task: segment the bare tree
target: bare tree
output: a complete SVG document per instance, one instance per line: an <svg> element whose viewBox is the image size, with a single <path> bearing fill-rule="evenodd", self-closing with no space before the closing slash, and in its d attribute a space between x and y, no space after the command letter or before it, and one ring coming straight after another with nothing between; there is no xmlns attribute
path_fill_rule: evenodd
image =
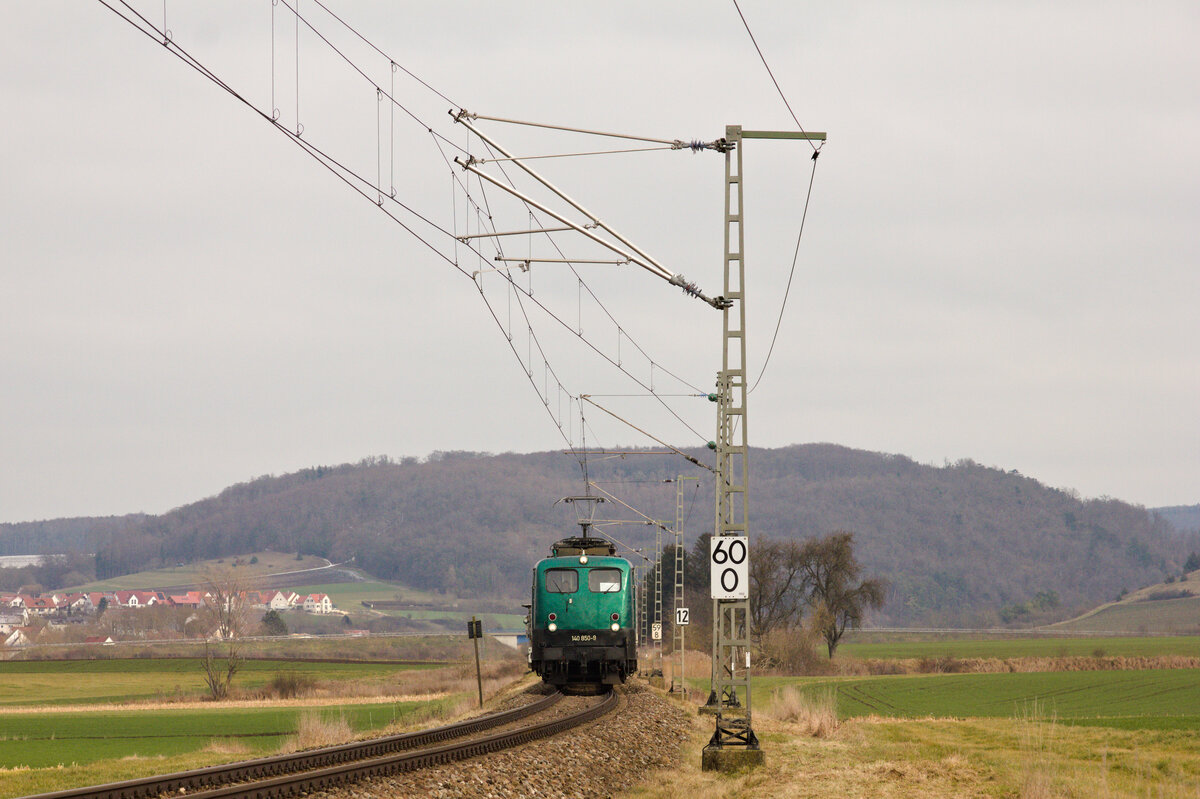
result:
<svg viewBox="0 0 1200 799"><path fill-rule="evenodd" d="M750 630L753 640L759 641L777 629L788 629L800 623L806 596L805 573L803 559L804 552L801 543L794 541L781 542L759 538L750 565Z"/></svg>
<svg viewBox="0 0 1200 799"><path fill-rule="evenodd" d="M248 621L245 585L241 577L230 568L208 571L204 581L206 591L205 606L202 613L206 631L204 656L202 662L206 682L214 700L221 700L227 696L235 676L242 666L241 643L240 638L244 635ZM219 657L218 650L225 649L224 657Z"/></svg>
<svg viewBox="0 0 1200 799"><path fill-rule="evenodd" d="M866 579L854 585L863 569L853 554L853 533L838 531L827 536L806 541L802 548L801 558L808 601L817 617L816 623L825 641L831 659L845 630L860 628L867 608L881 608L885 598L885 583L877 578Z"/></svg>

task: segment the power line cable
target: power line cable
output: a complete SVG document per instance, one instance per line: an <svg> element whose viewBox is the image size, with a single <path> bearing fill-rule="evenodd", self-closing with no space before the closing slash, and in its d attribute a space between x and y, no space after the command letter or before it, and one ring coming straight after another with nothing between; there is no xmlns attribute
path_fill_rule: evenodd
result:
<svg viewBox="0 0 1200 799"><path fill-rule="evenodd" d="M809 138L808 143L813 150L812 169L790 271L777 322L768 352L758 377L747 393L752 393L761 381L774 350L786 307L798 259L799 249L811 196L817 160L823 144L817 145ZM737 0L732 0L736 10L753 45L776 90L792 118L796 126L802 133L806 133L764 55Z"/></svg>
<svg viewBox="0 0 1200 799"><path fill-rule="evenodd" d="M778 337L788 300L798 259L798 255L808 209L811 196L817 162L813 160L809 184L793 256L793 259L779 313L769 349L759 374L747 393L753 392L761 381L769 363Z"/></svg>
<svg viewBox="0 0 1200 799"><path fill-rule="evenodd" d="M365 199L381 209L385 214L438 256L474 282L472 275L455 260L448 256L385 208L379 198L383 197L382 188L356 172L300 135L303 129L299 127L295 133L280 125L273 112L269 114L265 113L225 82L193 56L158 29L141 14L124 0L118 0L141 24L125 14L105 0L99 0L100 3L144 35L164 45L170 53L222 89L271 124L291 141ZM426 124L372 80L322 34L313 27L311 23L283 0L283 5L308 27L376 89L378 96L387 96L394 105L400 108L412 118L424 126ZM615 366L657 398L680 421L700 437L698 432L693 429L685 422L650 388L614 361L584 337L579 336L596 353ZM457 241L454 234L413 209L389 193L388 197L399 206L437 231ZM571 326L512 280L510 276L506 276L517 293L523 293L547 314L565 328L570 330ZM505 337L519 362L522 362L510 335L506 333L503 325L491 304L480 288L480 293L494 320ZM548 371L552 371L540 341L532 331L532 326L524 309L524 304L518 296L518 304L526 321L532 339L537 345L539 354L543 359ZM444 160L449 167L449 161L441 147L439 140L465 152L451 141L426 126L427 131L432 135ZM586 284L580 277L580 283L587 288L589 294L605 311L615 325L616 321ZM575 451L574 445L562 431L562 425L559 421L557 425L568 447ZM358 185L354 181L374 189L376 197L372 197ZM649 358L634 340L630 337L631 342L654 367L654 361ZM524 369L536 392L537 388L532 378L532 370L528 366ZM543 403L553 419L553 413L550 409L548 399L543 398ZM465 246L482 258L482 253L469 244ZM556 384L562 389L562 384L555 373ZM476 212L483 212L476 204ZM674 375L667 370L663 369L666 373ZM492 216L488 213L489 223ZM164 37L159 42L159 36Z"/></svg>
<svg viewBox="0 0 1200 799"><path fill-rule="evenodd" d="M783 101L800 132L806 132L797 117L778 82L761 49L739 5L737 0L732 1L751 40L779 95ZM813 144L812 140L808 140L815 153L821 148Z"/></svg>

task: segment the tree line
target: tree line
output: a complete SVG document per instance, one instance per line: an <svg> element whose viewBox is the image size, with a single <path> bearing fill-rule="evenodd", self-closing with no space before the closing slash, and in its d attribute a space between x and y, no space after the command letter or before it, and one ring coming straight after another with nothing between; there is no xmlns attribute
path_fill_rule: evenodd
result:
<svg viewBox="0 0 1200 799"><path fill-rule="evenodd" d="M1115 598L1124 587L1152 584L1180 571L1197 542L1149 511L1110 498L1086 499L1013 472L963 461L933 467L901 456L819 444L752 450L753 536L773 541L808 540L839 530L854 531L855 556L869 572L887 578L886 602L875 616L885 623L985 626L1002 623L1001 610L1009 608L1013 623L1052 620ZM95 553L95 575L104 578L150 567L232 556L270 548L357 562L377 576L463 597L518 598L527 591L528 568L554 541L575 532L574 518L553 501L580 492L578 466L558 453L493 454L449 452L420 461L379 458L254 479L163 515L0 525L0 550L14 539L29 542L53 533L53 546ZM662 483L687 467L676 456L649 454L588 464L590 477L654 519L674 517L674 496ZM687 504L689 539L711 529L713 486L703 473ZM621 536L632 548L653 549L653 530L624 527ZM686 451L702 460L712 455L703 450ZM1058 598L1053 608L1043 600L1050 591Z"/></svg>

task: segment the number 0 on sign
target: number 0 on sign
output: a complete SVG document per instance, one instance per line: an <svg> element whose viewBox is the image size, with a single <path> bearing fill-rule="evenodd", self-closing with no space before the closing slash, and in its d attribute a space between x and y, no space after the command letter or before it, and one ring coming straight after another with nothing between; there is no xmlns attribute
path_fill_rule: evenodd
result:
<svg viewBox="0 0 1200 799"><path fill-rule="evenodd" d="M748 549L745 536L721 536L710 539L710 561L711 595L713 599L748 599L749 577Z"/></svg>

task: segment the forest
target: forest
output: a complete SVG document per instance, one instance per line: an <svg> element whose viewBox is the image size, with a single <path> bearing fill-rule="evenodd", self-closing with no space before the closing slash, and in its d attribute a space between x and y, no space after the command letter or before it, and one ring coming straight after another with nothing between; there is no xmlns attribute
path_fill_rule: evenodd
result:
<svg viewBox="0 0 1200 799"><path fill-rule="evenodd" d="M1157 513L1110 498L1084 499L1072 491L1049 487L1030 477L966 460L935 467L906 458L823 443L751 451L751 534L779 541L806 540L839 531L853 532L857 557L867 571L887 583L885 603L872 617L874 623L971 625L1018 624L1060 618L1178 572L1195 546L1196 534L1179 532ZM444 452L420 460L371 457L354 464L315 467L284 475L259 477L161 515L61 520L0 525L0 553L94 552L94 574L103 578L159 565L273 549L354 562L375 576L463 596L520 597L526 589L530 566L554 540L577 532L573 510L555 500L584 492L579 463L563 453L500 454ZM677 475L699 478L683 484L685 548L713 527L712 475L675 456L646 452L588 462L594 492L612 496L600 516L634 522L600 527L618 542L653 558L654 528L621 506L622 501L651 518L673 523ZM687 453L705 462L712 453L698 449Z"/></svg>

